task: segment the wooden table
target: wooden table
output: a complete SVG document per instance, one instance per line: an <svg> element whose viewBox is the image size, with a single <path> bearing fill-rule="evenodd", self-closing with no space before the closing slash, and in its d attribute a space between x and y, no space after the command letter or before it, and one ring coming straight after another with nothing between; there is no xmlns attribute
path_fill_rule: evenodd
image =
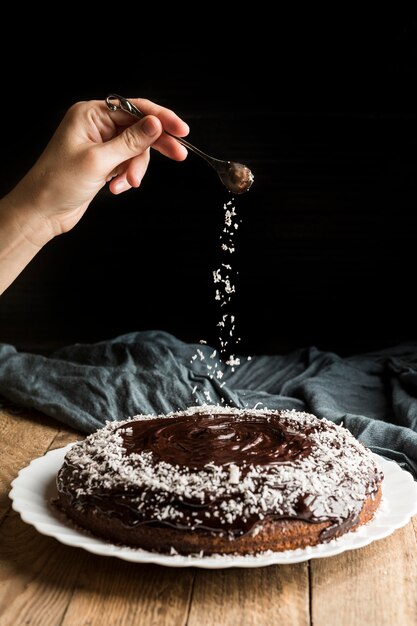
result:
<svg viewBox="0 0 417 626"><path fill-rule="evenodd" d="M417 518L389 537L364 548L326 559L317 559L298 564L270 566L257 569L202 570L194 568L176 569L153 565L129 563L118 559L95 556L81 549L64 546L54 539L39 534L33 527L22 522L19 515L12 510L9 497L10 484L20 470L32 459L82 437L40 414L17 415L3 410L0 419L0 626L19 626L25 624L48 626L138 625L207 626L273 625L294 626L417 626Z"/></svg>

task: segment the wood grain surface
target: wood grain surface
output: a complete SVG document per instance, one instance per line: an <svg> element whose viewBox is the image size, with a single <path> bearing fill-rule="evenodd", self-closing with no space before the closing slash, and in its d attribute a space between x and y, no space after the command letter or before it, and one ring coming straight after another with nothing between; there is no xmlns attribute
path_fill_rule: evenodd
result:
<svg viewBox="0 0 417 626"><path fill-rule="evenodd" d="M358 550L349 551L338 556L291 565L281 565L250 569L205 570L196 568L171 568L154 565L129 563L118 559L102 557L60 544L54 539L39 534L32 526L25 524L11 508L10 483L21 468L50 449L61 447L82 436L39 414L17 415L3 410L0 419L0 626L101 626L109 624L120 626L236 626L265 626L282 624L286 626L395 626L417 626L417 518L385 539Z"/></svg>

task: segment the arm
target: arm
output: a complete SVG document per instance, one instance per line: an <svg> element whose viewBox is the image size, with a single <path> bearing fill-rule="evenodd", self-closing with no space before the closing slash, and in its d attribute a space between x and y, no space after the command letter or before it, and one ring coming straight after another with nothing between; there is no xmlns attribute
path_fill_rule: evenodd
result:
<svg viewBox="0 0 417 626"><path fill-rule="evenodd" d="M66 232L76 225L99 190L108 182L111 193L118 194L139 186L148 166L150 147L175 160L183 160L187 154L187 150L171 137L163 133L163 128L179 137L188 134L188 126L172 111L143 99L132 99L147 116L135 124L132 117L121 111L111 113L102 101L79 102L70 108L43 153L33 167L13 190L0 201L0 294L7 288L43 246L54 237Z"/></svg>
<svg viewBox="0 0 417 626"><path fill-rule="evenodd" d="M32 206L28 203L15 197L13 192L0 201L0 295L8 287L43 246L53 237L46 220L32 211Z"/></svg>

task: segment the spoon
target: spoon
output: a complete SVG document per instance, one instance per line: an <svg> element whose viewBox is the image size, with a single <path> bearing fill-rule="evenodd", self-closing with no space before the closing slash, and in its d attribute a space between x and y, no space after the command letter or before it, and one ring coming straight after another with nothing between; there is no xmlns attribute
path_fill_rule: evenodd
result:
<svg viewBox="0 0 417 626"><path fill-rule="evenodd" d="M221 160L211 157L182 138L174 135L165 130L164 132L175 139L185 147L204 159L215 169L225 187L234 194L240 194L249 190L254 180L254 176L248 167L240 163ZM146 115L141 111L132 103L128 100L116 94L110 94L105 101L107 106L110 111L122 110L138 118L142 118Z"/></svg>

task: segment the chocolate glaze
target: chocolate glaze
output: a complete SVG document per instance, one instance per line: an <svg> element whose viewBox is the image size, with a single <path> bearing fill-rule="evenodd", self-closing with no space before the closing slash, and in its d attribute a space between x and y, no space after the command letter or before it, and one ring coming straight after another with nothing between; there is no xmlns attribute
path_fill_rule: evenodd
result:
<svg viewBox="0 0 417 626"><path fill-rule="evenodd" d="M293 461L310 453L311 445L307 432L297 432L288 427L284 428L282 421L275 419L266 421L264 417L254 417L244 420L222 415L205 415L194 417L184 416L180 418L160 418L150 421L139 421L132 423L128 430L123 433L123 444L128 454L141 452L145 450L152 452L155 462L163 461L175 465L184 466L192 470L199 470L210 464L221 466L236 465L243 469L249 465L267 465Z"/></svg>
<svg viewBox="0 0 417 626"><path fill-rule="evenodd" d="M130 457L130 462L134 467L142 453L150 452L153 466L161 462L172 465L189 476L211 466L219 466L228 472L232 465L238 468L240 476L246 476L252 467L272 467L287 464L291 466L310 455L314 446L311 436L329 427L319 420L301 428L280 416L234 415L200 414L132 421L124 424L117 429L122 439L123 454ZM196 528L217 533L227 533L236 537L250 532L260 520L297 519L315 523L328 521L332 524L322 532L322 539L327 541L352 527L356 522L364 499L358 498L356 510L346 517L337 515L337 505L331 514L313 514L311 493L301 493L291 514L265 509L261 516L246 509L244 514L230 519L227 515L227 501L243 502L245 494L229 490L215 495L202 489L201 497L187 498L166 490L143 488L139 485L132 488L111 487L89 493L81 493L82 477L79 469L66 462L60 471L58 478L59 490L71 498L74 505L81 507L95 507L111 517L115 517L127 527L145 524L192 530ZM180 515L156 517L155 509L162 506L172 506ZM261 492L264 484L262 473L253 478L254 491ZM380 477L376 469L374 475L368 477L376 492ZM333 465L329 462L326 468L330 471ZM274 487L269 474L269 486ZM285 493L285 486L277 485Z"/></svg>

